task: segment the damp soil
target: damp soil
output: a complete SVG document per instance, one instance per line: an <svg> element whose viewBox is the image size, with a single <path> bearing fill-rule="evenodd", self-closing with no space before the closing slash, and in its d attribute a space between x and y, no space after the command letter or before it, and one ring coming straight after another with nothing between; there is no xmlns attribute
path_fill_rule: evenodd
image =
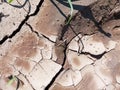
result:
<svg viewBox="0 0 120 90"><path fill-rule="evenodd" d="M66 57L65 59L65 53L67 53L67 47L68 45L74 37L78 36L80 38L78 35L79 34L83 35L82 36L86 35L90 35L98 33L98 34L102 35L106 38L110 38L112 37L112 33L111 33L107 30L103 28L103 25L112 20L119 20L120 18L120 9L117 8L120 8L120 1L118 0L98 0L98 1L88 6L86 6L81 10L76 13L73 17L70 23L71 24L66 25L62 25L62 27L59 31L58 36L56 43L56 51L58 59L56 62L62 65L64 65ZM113 27L118 26L116 23L110 27L115 26Z"/></svg>

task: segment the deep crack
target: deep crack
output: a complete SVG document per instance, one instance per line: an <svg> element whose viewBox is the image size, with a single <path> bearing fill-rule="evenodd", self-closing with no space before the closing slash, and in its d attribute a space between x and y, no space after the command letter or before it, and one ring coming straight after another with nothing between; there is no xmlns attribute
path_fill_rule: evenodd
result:
<svg viewBox="0 0 120 90"><path fill-rule="evenodd" d="M66 55L65 53L64 61L62 65L62 67L58 72L52 79L49 84L45 87L45 90L49 90L49 89L53 84L57 78L64 69L63 67L65 63L66 59Z"/></svg>
<svg viewBox="0 0 120 90"><path fill-rule="evenodd" d="M40 0L39 4L36 6L36 9L34 13L32 14L30 14L30 16L34 16L38 14L39 11L41 6L43 5L41 4L45 1L44 0Z"/></svg>
<svg viewBox="0 0 120 90"><path fill-rule="evenodd" d="M2 40L0 40L0 45L1 45L7 40L13 38L19 31L20 33L20 31L22 27L26 22L27 20L28 22L28 19L32 16L33 16L37 15L39 11L41 6L43 5L41 4L45 1L44 0L40 0L39 4L37 5L36 9L33 13L33 14L28 15L27 13L27 16L25 18L20 24L16 30L12 32L13 33L8 36L9 35L7 35L2 38Z"/></svg>
<svg viewBox="0 0 120 90"><path fill-rule="evenodd" d="M56 79L64 69L63 66L59 71L52 79L49 84L45 87L45 90L49 90L49 89L53 84Z"/></svg>
<svg viewBox="0 0 120 90"><path fill-rule="evenodd" d="M49 90L49 89L53 84L57 78L64 69L63 67L64 67L67 56L66 55L67 51L66 53L67 49L67 45L65 43L64 47L65 45L64 49L64 53L63 51L64 55L63 60L62 67L58 72L52 79L48 85L46 86L45 90Z"/></svg>
<svg viewBox="0 0 120 90"><path fill-rule="evenodd" d="M108 52L103 52L103 53L98 55L94 55L88 52L82 52L79 54L89 55L94 58L99 59L101 59L103 55L107 53Z"/></svg>
<svg viewBox="0 0 120 90"><path fill-rule="evenodd" d="M0 45L1 45L7 40L10 38L12 38L19 32L20 32L21 29L24 24L29 18L31 16L27 15L25 18L20 24L16 30L12 32L12 34L8 36L9 35L4 36L2 40L0 40Z"/></svg>

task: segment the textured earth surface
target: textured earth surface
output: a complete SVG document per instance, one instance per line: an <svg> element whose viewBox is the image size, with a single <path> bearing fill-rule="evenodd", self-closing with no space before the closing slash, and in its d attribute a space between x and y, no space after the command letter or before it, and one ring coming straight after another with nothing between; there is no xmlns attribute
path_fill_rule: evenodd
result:
<svg viewBox="0 0 120 90"><path fill-rule="evenodd" d="M119 57L120 49L120 0L73 0L74 14L70 24L66 25L65 22L70 12L69 5L66 0L15 0L10 4L2 0L0 2L0 90L120 90L120 55Z"/></svg>

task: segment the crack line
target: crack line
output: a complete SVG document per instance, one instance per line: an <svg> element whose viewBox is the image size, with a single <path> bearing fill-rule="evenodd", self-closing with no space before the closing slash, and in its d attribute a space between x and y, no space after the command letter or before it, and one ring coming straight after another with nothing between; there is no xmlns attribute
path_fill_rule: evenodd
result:
<svg viewBox="0 0 120 90"><path fill-rule="evenodd" d="M2 39L1 41L0 39L0 45L1 45L7 40L13 38L19 31L20 33L20 31L23 26L28 20L31 16L33 16L37 15L40 9L40 8L42 5L44 1L45 0L40 0L39 4L36 6L36 10L33 12L34 13L29 15L28 13L25 18L22 22L21 22L16 30L12 32L13 33L9 35L5 35Z"/></svg>
<svg viewBox="0 0 120 90"><path fill-rule="evenodd" d="M33 29L33 28L30 24L26 22L26 25L29 26L29 27L33 33L35 33L40 39L42 35L44 38L45 38L49 41L53 43L56 43L53 41L48 37L43 34L41 34L41 36L40 36L39 32L38 32L34 30Z"/></svg>
<svg viewBox="0 0 120 90"><path fill-rule="evenodd" d="M64 51L64 56L62 61L63 61L61 69L60 69L52 79L48 85L46 86L44 90L49 90L50 88L54 83L57 78L64 69L64 67L67 56L66 53L67 55L67 47L68 49L67 44L68 43L64 42L65 44L64 50L63 53ZM62 37L57 39L61 40L59 41L61 41ZM66 27L65 25L64 27ZM62 34L62 33L61 32L61 34Z"/></svg>

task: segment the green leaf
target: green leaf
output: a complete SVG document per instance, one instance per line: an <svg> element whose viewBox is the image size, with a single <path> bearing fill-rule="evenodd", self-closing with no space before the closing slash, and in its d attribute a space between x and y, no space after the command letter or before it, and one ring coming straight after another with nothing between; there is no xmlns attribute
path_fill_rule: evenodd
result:
<svg viewBox="0 0 120 90"><path fill-rule="evenodd" d="M7 85L11 85L16 79L16 77L14 77L8 81Z"/></svg>
<svg viewBox="0 0 120 90"><path fill-rule="evenodd" d="M6 1L10 4L13 0L8 0Z"/></svg>

